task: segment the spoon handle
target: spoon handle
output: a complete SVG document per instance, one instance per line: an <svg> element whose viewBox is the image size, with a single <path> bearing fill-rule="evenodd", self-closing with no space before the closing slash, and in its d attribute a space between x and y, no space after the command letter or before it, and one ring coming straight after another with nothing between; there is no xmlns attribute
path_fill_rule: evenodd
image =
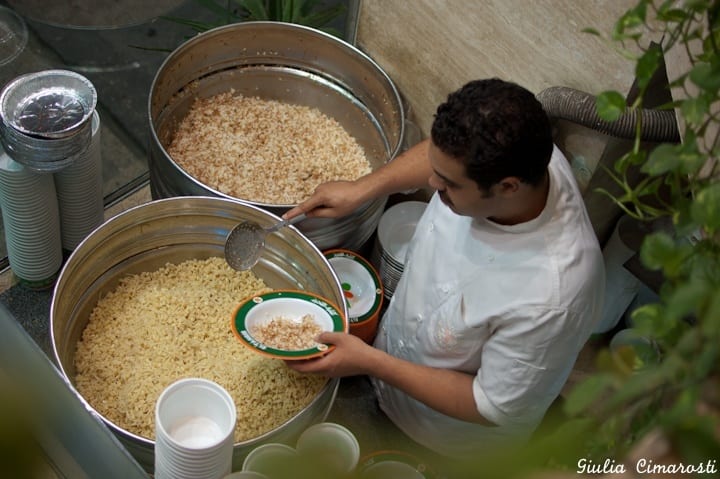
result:
<svg viewBox="0 0 720 479"><path fill-rule="evenodd" d="M305 219L306 215L302 213L292 218L281 221L269 227L266 231L269 233L275 232L284 227L289 225L293 225Z"/></svg>

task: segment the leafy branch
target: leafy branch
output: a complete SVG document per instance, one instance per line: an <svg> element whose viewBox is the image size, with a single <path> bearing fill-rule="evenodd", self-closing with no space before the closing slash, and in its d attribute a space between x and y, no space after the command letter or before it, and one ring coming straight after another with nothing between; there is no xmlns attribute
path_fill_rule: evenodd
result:
<svg viewBox="0 0 720 479"><path fill-rule="evenodd" d="M686 2L641 0L617 20L609 37L593 29L585 30L613 45L613 49L634 62L639 94L630 106L618 91L606 91L597 97L596 105L599 117L613 122L630 109L642 111L644 98L651 80L662 64L664 52L679 51L688 57L689 68L669 83L678 99L663 108L674 108L682 121L683 132L680 144L663 143L652 149L640 141L641 114L631 150L617 160L606 172L620 188L620 193L597 190L613 200L627 215L646 223L669 217L673 230L652 232L645 238L639 255L646 268L662 273L664 280L659 293L659 302L642 306L631 313L637 332L658 346L662 359L649 361L638 346L619 352L602 351L598 357L598 372L574 388L567 400L567 412L574 417L590 418L593 425L589 430L590 454L602 458L612 454L622 458L647 432L660 428L671 441L677 454L688 462L720 456L720 401L717 394L707 394L720 388L720 191L718 159L720 147L720 3L716 1L690 0ZM662 50L642 47L643 42L648 35L663 37ZM631 173L638 169L644 176L639 180Z"/></svg>
<svg viewBox="0 0 720 479"><path fill-rule="evenodd" d="M217 21L209 23L205 23L187 19L174 17L162 17L168 20L191 27L195 32L202 32L223 25L245 21L274 21L299 24L322 30L340 37L340 31L328 26L333 20L342 15L347 7L342 3L326 6L323 0L227 0L223 2L216 0L194 0L197 4L217 16Z"/></svg>
<svg viewBox="0 0 720 479"><path fill-rule="evenodd" d="M188 27L193 31L193 35L187 35L186 40L195 35L224 25L246 21L273 21L298 24L314 28L341 38L343 33L329 24L345 12L347 6L343 3L337 3L327 6L325 0L195 0L196 4L203 8L210 14L215 16L214 21L200 21L181 17L167 16L160 17L164 20ZM152 51L171 52L174 48L160 48L132 45L135 48Z"/></svg>

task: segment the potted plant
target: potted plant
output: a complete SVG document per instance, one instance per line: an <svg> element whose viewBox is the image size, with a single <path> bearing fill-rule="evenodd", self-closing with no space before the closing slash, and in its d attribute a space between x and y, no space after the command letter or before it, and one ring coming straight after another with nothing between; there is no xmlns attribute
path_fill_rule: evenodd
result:
<svg viewBox="0 0 720 479"><path fill-rule="evenodd" d="M565 400L563 420L549 433L520 449L487 455L469 464L458 465L458 477L482 471L482 477L533 477L546 470L542 477L577 477L577 473L615 475L622 473L657 476L663 473L684 475L703 474L713 478L720 472L720 180L720 2L708 0L662 1L640 0L617 20L608 36L590 28L585 31L601 38L634 64L638 94L629 106L623 94L607 90L596 97L597 116L610 123L635 113L636 133L631 148L606 170L620 188L595 192L608 196L629 216L642 223L663 223L670 227L649 229L638 254L645 268L661 276L657 302L641 306L630 313L635 335L648 341L629 342L623 347L601 349L596 358L596 371L571 389ZM674 109L680 122L681 141L648 145L643 139L644 93L659 68L663 68L668 52L685 57L687 66L674 78L669 78L674 100L660 108ZM662 37L661 48L653 48L650 42ZM648 354L648 343L658 348Z"/></svg>
<svg viewBox="0 0 720 479"><path fill-rule="evenodd" d="M330 2L322 0L228 0L224 1L212 0L195 0L198 5L204 8L216 17L216 21L209 23L174 17L164 17L165 19L189 26L197 32L202 32L218 26L244 21L275 21L299 24L319 29L336 36L341 37L342 33L331 24L346 11L345 1Z"/></svg>
<svg viewBox="0 0 720 479"><path fill-rule="evenodd" d="M645 353L640 347L628 347L615 352L604 350L597 356L598 372L576 386L567 399L566 413L583 423L580 429L586 433L584 465L596 467L585 472L617 473L626 470L641 473L718 474L720 451L720 190L718 157L720 143L720 3L711 1L662 2L659 6L648 0L641 0L618 19L608 40L634 63L639 94L629 107L620 92L608 91L597 96L597 114L608 122L620 118L628 109L643 110L643 94L669 51L685 57L687 67L669 82L675 100L665 108L674 108L680 120L681 142L664 143L650 149L641 141L642 115L637 118L637 133L631 150L616 160L609 173L620 187L620 195L606 192L627 215L645 223L665 220L672 227L650 232L644 239L639 254L645 268L662 274L658 302L637 307L631 314L635 332L659 345L660 360L649 364L641 360ZM662 37L662 49L642 47L643 41L651 34L655 38ZM634 168L644 174L638 182L629 179ZM596 29L587 32L602 36Z"/></svg>

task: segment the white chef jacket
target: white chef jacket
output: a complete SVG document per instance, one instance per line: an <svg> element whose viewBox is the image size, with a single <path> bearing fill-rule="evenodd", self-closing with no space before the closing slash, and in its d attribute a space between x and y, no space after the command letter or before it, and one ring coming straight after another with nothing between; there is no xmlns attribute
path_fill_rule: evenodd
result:
<svg viewBox="0 0 720 479"><path fill-rule="evenodd" d="M507 439L525 438L530 435L562 388L581 349L601 316L604 285L603 257L570 166L560 151L555 147L549 167L550 186L545 208L538 217L525 223L507 226L455 214L434 195L419 222L409 249L403 273L381 323L375 346L397 357L428 366L463 371L474 375L473 393L478 412L498 426L489 427L463 421L441 414L377 379L373 381L381 408L401 430L420 444L447 456L467 456Z"/></svg>

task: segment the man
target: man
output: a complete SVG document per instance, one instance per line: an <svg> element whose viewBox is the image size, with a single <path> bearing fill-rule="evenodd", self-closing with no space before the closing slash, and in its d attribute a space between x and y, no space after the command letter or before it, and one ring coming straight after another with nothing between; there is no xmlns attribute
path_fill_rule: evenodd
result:
<svg viewBox="0 0 720 479"><path fill-rule="evenodd" d="M435 191L411 241L404 270L372 347L350 335L323 333L319 340L337 345L335 350L321 358L287 364L296 371L334 376L368 375L373 382L381 408L400 429L417 442L445 456L467 457L493 443L527 438L561 390L580 351L600 317L604 283L603 258L568 162L552 142L550 122L533 94L518 85L496 79L469 82L438 107L430 137L371 174L352 182L331 182L319 186L313 196L286 214L289 218L303 211L311 217L343 217L371 198L430 185Z"/></svg>

